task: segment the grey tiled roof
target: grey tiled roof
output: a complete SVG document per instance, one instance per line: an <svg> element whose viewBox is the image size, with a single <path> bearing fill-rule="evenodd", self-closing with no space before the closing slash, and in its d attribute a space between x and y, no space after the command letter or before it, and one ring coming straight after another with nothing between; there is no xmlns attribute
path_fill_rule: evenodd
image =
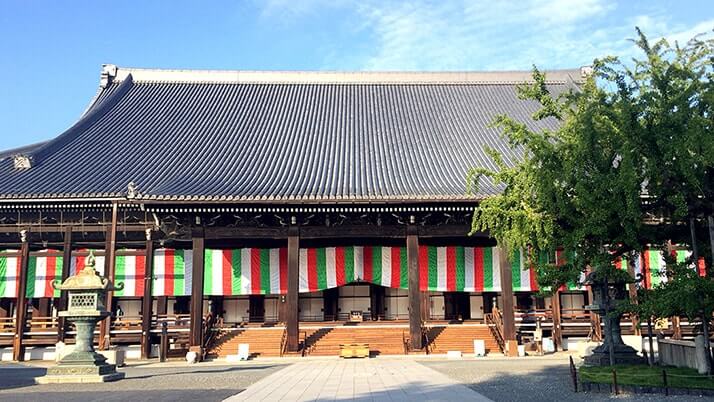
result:
<svg viewBox="0 0 714 402"><path fill-rule="evenodd" d="M527 78L529 73L352 73L265 73L136 70L120 69L100 91L89 109L73 127L49 142L25 152L33 159L31 169L15 171L11 158L0 159L0 199L125 198L129 182L135 183L139 198L154 200L208 200L234 202L369 202L437 200L463 200L495 194L499 189L485 182L476 195L465 196L465 176L470 167L494 167L484 150L487 145L500 150L508 161L518 157L504 143L497 129L488 126L497 114L509 114L536 129L556 129L556 120L534 122L530 118L537 105L517 98L514 84ZM580 78L579 69L551 73L549 87L558 92L571 88Z"/></svg>

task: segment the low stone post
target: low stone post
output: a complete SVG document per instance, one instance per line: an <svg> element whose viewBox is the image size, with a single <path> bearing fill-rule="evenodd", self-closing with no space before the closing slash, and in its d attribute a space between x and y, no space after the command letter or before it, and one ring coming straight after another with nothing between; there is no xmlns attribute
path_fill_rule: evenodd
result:
<svg viewBox="0 0 714 402"><path fill-rule="evenodd" d="M709 374L710 370L710 362L708 356L708 351L706 347L704 335L700 334L695 337L695 343L696 357L698 373L704 375Z"/></svg>

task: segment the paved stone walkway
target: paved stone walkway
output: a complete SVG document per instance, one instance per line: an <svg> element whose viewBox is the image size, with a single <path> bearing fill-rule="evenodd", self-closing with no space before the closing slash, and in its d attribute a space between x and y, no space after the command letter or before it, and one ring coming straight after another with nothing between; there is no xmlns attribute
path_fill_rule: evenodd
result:
<svg viewBox="0 0 714 402"><path fill-rule="evenodd" d="M419 364L413 360L378 358L376 359L320 360L296 363L265 378L250 386L244 391L226 400L229 401L322 401L345 400L408 401L491 401L482 395L436 371Z"/></svg>

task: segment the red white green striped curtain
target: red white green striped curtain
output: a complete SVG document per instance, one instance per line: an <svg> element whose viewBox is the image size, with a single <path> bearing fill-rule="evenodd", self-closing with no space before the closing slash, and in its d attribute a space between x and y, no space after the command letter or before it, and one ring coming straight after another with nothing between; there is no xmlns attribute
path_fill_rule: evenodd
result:
<svg viewBox="0 0 714 402"><path fill-rule="evenodd" d="M559 290L562 291L583 291L587 288L581 284L585 281L586 273L582 271L577 282L569 282L566 284L561 286ZM565 254L564 250L556 250L555 257L555 261L556 265L561 265L567 263L567 258Z"/></svg>
<svg viewBox="0 0 714 402"><path fill-rule="evenodd" d="M688 250L677 250L673 252L677 263L683 263L687 261L687 260L691 258L692 252ZM703 257L699 257L695 268L694 264L691 264L691 268L696 270L699 276L704 277L706 276L706 268L705 261Z"/></svg>
<svg viewBox="0 0 714 402"><path fill-rule="evenodd" d="M56 280L61 280L62 274L63 257L61 251L51 250L41 250L43 251L31 254L28 262L27 273L27 280L26 297L31 298L51 298L60 296L60 291L53 288L52 283Z"/></svg>
<svg viewBox="0 0 714 402"><path fill-rule="evenodd" d="M664 258L660 250L645 250L643 254L636 259L635 264L635 275L641 274L643 278L642 286L648 289L653 288L662 283L667 281L666 272L666 266Z"/></svg>
<svg viewBox="0 0 714 402"><path fill-rule="evenodd" d="M115 265L115 276L114 283L123 283L123 289L113 292L116 297L140 297L144 295L144 281L146 273L146 259L145 255L117 255ZM143 250L124 250L123 252L139 253Z"/></svg>
<svg viewBox="0 0 714 402"><path fill-rule="evenodd" d="M170 249L163 248L154 250L152 289L152 296L187 296L191 295L192 283L192 262L193 254L192 250Z"/></svg>
<svg viewBox="0 0 714 402"><path fill-rule="evenodd" d="M643 254L635 256L634 267L635 276L642 275L643 280L640 284L640 286L650 289L662 283L667 282L666 269L666 263L662 251L655 249L646 250ZM691 256L691 251L679 249L671 252L677 263L685 263ZM696 270L700 276L706 276L705 260L700 257L696 265L692 264L691 268ZM623 257L616 261L616 267L622 269L627 269L626 259Z"/></svg>
<svg viewBox="0 0 714 402"><path fill-rule="evenodd" d="M17 286L20 263L20 258L19 253L15 250L4 250L0 252L0 298L16 298L18 290Z"/></svg>
<svg viewBox="0 0 714 402"><path fill-rule="evenodd" d="M356 246L339 247L307 248L300 249L299 258L299 292L303 293L319 291L344 285L358 280L375 284L386 287L406 289L408 285L408 273L406 251L406 247Z"/></svg>
<svg viewBox="0 0 714 402"><path fill-rule="evenodd" d="M538 291L538 287L535 269L533 265L529 263L527 252L521 249L514 251L510 259L511 264L512 286L514 291Z"/></svg>
<svg viewBox="0 0 714 402"><path fill-rule="evenodd" d="M469 247L451 246L447 247L419 246L419 275L420 291L463 291L470 292L501 291L500 272L498 258L494 247ZM520 273L514 270L514 276L519 273L519 285L521 280ZM520 259L518 263L520 268Z"/></svg>
<svg viewBox="0 0 714 402"><path fill-rule="evenodd" d="M242 248L240 249L209 249L205 250L204 269L204 295L246 295L287 294L287 248L262 249L258 248Z"/></svg>

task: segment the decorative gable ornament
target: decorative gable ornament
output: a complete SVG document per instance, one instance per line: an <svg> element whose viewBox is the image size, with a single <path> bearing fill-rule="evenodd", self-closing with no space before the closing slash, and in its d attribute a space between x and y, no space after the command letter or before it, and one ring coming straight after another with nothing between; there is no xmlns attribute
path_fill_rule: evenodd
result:
<svg viewBox="0 0 714 402"><path fill-rule="evenodd" d="M30 169L32 164L30 158L26 155L15 155L13 158L14 166L16 170L23 170Z"/></svg>
<svg viewBox="0 0 714 402"><path fill-rule="evenodd" d="M129 182L127 188L127 198L130 199L134 199L137 195L137 191L135 183L132 181L133 182Z"/></svg>

